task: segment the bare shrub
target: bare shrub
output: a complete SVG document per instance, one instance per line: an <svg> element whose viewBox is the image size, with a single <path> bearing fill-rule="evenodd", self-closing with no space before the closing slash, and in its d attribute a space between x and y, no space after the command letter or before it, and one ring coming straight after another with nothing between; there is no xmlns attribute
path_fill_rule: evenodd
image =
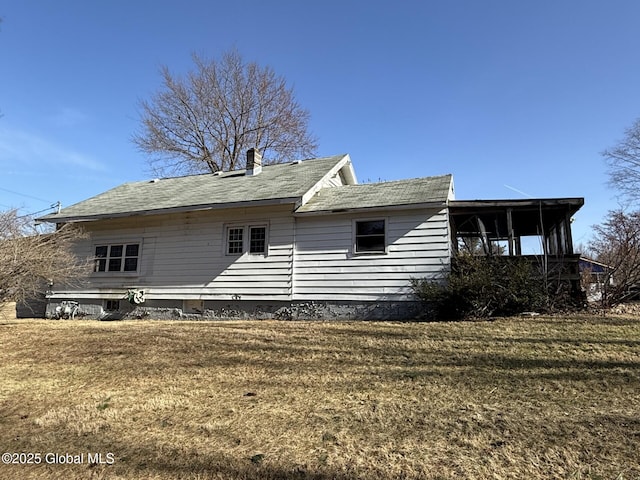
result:
<svg viewBox="0 0 640 480"><path fill-rule="evenodd" d="M627 300L636 294L635 290L640 286L640 211L628 212L621 209L609 212L605 221L601 224L593 227L595 234L590 246L590 250L597 260L607 266L603 276L602 300L604 308Z"/></svg>
<svg viewBox="0 0 640 480"><path fill-rule="evenodd" d="M477 256L462 252L453 259L451 271L440 282L421 278L412 280L412 288L416 296L426 304L435 318L444 319L484 318L494 316L511 315L532 310L546 310L549 304L544 282L527 259L501 256Z"/></svg>
<svg viewBox="0 0 640 480"><path fill-rule="evenodd" d="M50 283L69 282L82 277L88 272L89 266L88 262L77 258L72 251L73 242L83 235L80 229L73 225L64 225L49 233L40 233L33 224L31 218L18 215L16 210L0 212L0 305L10 301L21 302L44 293Z"/></svg>

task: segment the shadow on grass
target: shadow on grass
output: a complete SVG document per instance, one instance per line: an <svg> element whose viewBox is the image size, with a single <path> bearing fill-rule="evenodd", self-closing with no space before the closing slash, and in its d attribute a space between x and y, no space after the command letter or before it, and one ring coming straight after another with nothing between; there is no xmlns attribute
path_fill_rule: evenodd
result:
<svg viewBox="0 0 640 480"><path fill-rule="evenodd" d="M577 344L576 339L538 339L534 338L494 339L493 344L531 344L532 348L519 354L507 355L500 346L495 352L479 353L475 347L468 351L450 344L450 340L435 341L434 351L425 351L416 347L403 349L396 346L393 350L380 345L359 345L356 338L350 350L348 345L319 345L293 344L278 340L266 342L247 342L240 338L233 340L212 338L210 344L201 340L195 348L181 339L157 338L162 346L154 345L160 352L149 358L139 346L122 341L114 344L103 339L76 351L67 349L63 355L48 361L57 363L60 367L94 363L96 368L103 368L113 372L126 372L130 379L153 377L161 370L166 375L172 374L179 375L197 370L209 373L251 368L258 372L274 372L260 381L268 383L270 377L281 385L288 382L295 384L297 374L313 375L328 371L347 374L349 378L336 378L335 382L363 386L372 380L386 380L423 379L455 375L451 368L472 372L479 380L488 375L513 375L518 377L527 372L531 378L580 379L596 379L607 376L610 381L616 376L625 381L633 380L640 369L640 361L589 359L588 352L581 352L582 359L553 357L553 353L537 355L535 344ZM610 340L612 345L636 347L636 340ZM467 338L465 342L487 343L486 339ZM592 342L598 344L607 344L607 340Z"/></svg>
<svg viewBox="0 0 640 480"><path fill-rule="evenodd" d="M610 372L614 370L640 370L640 362L622 361L588 360L563 359L547 358L542 357L538 358L533 358L517 356L510 356L494 354L471 354L463 358L459 358L452 360L443 360L439 365L463 367L487 367L492 369L507 370L530 370L549 369L560 370L605 371Z"/></svg>
<svg viewBox="0 0 640 480"><path fill-rule="evenodd" d="M205 378L218 372L228 372L252 370L247 381L257 380L262 388L296 386L298 374L310 379L332 375L335 388L370 388L372 382L417 381L427 382L434 377L456 379L465 376L473 383L512 380L520 384L528 379L553 380L605 380L629 384L639 382L640 360L635 362L628 351L624 360L601 359L610 350L599 352L600 358L590 359L587 344L635 348L640 346L640 340L621 338L624 332L615 331L615 338L595 338L589 330L552 330L549 336L536 338L537 330L525 329L519 337L519 328L504 338L498 324L493 324L490 329L467 326L461 329L439 327L435 329L403 330L401 325L375 325L368 329L341 325L306 329L301 326L290 330L288 324L281 330L271 325L264 330L233 325L233 335L224 324L224 332L209 328L188 330L176 325L142 331L125 328L103 330L86 327L74 331L74 335L48 340L43 332L42 343L62 352L53 358L46 348L37 348L28 355L32 361L40 357L49 364L55 364L62 370L80 365L87 365L110 376L120 372L131 382L163 375L193 375L196 371ZM559 351L568 345L576 348L578 353ZM541 350L539 344L551 347Z"/></svg>
<svg viewBox="0 0 640 480"><path fill-rule="evenodd" d="M269 454L256 454L243 459L234 458L220 454L209 454L199 455L195 452L187 453L183 450L175 449L165 449L162 456L158 456L154 446L145 446L140 449L137 445L134 450L136 457L148 459L132 466L128 473L151 474L155 473L173 478L191 478L196 475L200 478L221 478L251 480L352 480L359 476L333 471L328 468L318 471L302 465L294 465L290 467L273 465L269 463Z"/></svg>
<svg viewBox="0 0 640 480"><path fill-rule="evenodd" d="M69 479L92 478L140 478L178 478L263 480L349 480L362 477L354 472L339 472L327 467L314 468L307 465L286 464L282 465L273 464L268 452L236 457L228 454L197 451L186 443L181 446L175 446L162 441L155 443L151 441L135 442L121 437L116 439L104 432L99 435L91 435L80 438L68 432L58 431L53 437L49 436L43 437L55 442L55 446L39 444L32 440L26 448L36 451L67 452L73 455L84 454L84 463L76 465L39 465L33 466L40 471L39 478L65 478ZM90 464L87 459L87 452L92 454L101 453L104 463ZM113 454L114 461L106 464L107 453Z"/></svg>

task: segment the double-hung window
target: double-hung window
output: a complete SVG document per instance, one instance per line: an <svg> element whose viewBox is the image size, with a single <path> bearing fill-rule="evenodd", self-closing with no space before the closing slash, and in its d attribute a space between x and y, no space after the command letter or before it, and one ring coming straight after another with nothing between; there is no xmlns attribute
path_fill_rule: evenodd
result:
<svg viewBox="0 0 640 480"><path fill-rule="evenodd" d="M268 237L266 225L247 225L245 226L228 226L226 230L226 244L225 253L228 255L241 255L245 253L256 255L267 255L268 249Z"/></svg>
<svg viewBox="0 0 640 480"><path fill-rule="evenodd" d="M244 247L244 227L230 227L228 230L228 234L227 253L230 255L239 255L243 253Z"/></svg>
<svg viewBox="0 0 640 480"><path fill-rule="evenodd" d="M266 226L249 226L249 254L266 254Z"/></svg>
<svg viewBox="0 0 640 480"><path fill-rule="evenodd" d="M94 272L109 272L113 273L118 272L125 272L132 273L138 271L140 254L140 243L118 243L120 244L98 245L95 248Z"/></svg>
<svg viewBox="0 0 640 480"><path fill-rule="evenodd" d="M354 221L354 228L355 232L354 239L354 252L357 254L365 254L386 253L386 221L383 219L377 219L375 220Z"/></svg>

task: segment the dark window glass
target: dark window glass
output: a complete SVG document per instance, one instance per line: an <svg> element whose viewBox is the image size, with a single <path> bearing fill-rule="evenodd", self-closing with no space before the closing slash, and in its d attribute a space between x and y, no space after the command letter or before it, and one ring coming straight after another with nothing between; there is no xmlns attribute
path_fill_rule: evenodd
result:
<svg viewBox="0 0 640 480"><path fill-rule="evenodd" d="M95 261L94 272L104 272L106 269L106 259L108 250L108 246L97 246L95 250Z"/></svg>
<svg viewBox="0 0 640 480"><path fill-rule="evenodd" d="M250 227L250 244L249 253L266 253L266 227Z"/></svg>
<svg viewBox="0 0 640 480"><path fill-rule="evenodd" d="M138 266L139 244L128 244L125 249L124 272L133 272L137 271Z"/></svg>
<svg viewBox="0 0 640 480"><path fill-rule="evenodd" d="M384 235L385 231L385 224L384 220L378 220L374 221L366 221L356 222L356 233L358 236L365 235Z"/></svg>
<svg viewBox="0 0 640 480"><path fill-rule="evenodd" d="M111 272L116 272L121 270L121 266L122 260L121 258L110 258L108 262L108 271Z"/></svg>
<svg viewBox="0 0 640 480"><path fill-rule="evenodd" d="M137 271L138 259L137 257L134 257L130 258L125 258L124 267L124 271L127 272Z"/></svg>
<svg viewBox="0 0 640 480"><path fill-rule="evenodd" d="M138 270L138 259L140 251L140 245L136 244L121 245L101 246L95 247L95 263L94 272L121 272L119 271L134 272Z"/></svg>
<svg viewBox="0 0 640 480"><path fill-rule="evenodd" d="M356 231L355 248L357 253L372 253L376 252L383 253L385 252L385 220L376 220L374 221L360 221L356 222Z"/></svg>
<svg viewBox="0 0 640 480"><path fill-rule="evenodd" d="M120 304L119 300L106 300L105 310L108 311L116 311L120 309Z"/></svg>

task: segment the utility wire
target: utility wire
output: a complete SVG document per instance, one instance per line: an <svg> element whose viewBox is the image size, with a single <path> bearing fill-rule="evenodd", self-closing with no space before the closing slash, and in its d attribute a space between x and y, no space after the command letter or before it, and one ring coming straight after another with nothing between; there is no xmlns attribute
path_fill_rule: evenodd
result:
<svg viewBox="0 0 640 480"><path fill-rule="evenodd" d="M56 210L56 211L60 208L61 204L60 202L55 202L57 203L52 204L49 208L38 211L18 216L17 218L25 218L29 217L52 210Z"/></svg>
<svg viewBox="0 0 640 480"><path fill-rule="evenodd" d="M13 194L21 196L46 203L51 204L55 203L54 202L30 195L14 191L0 187L0 190Z"/></svg>

